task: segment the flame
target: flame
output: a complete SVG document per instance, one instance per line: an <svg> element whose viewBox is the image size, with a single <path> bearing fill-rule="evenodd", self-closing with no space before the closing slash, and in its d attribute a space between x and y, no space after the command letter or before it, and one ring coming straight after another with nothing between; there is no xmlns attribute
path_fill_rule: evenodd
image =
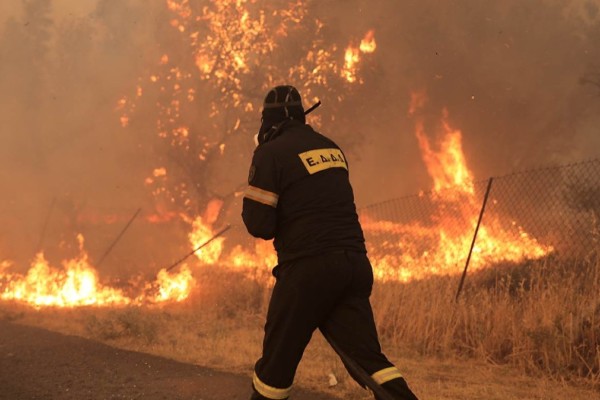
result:
<svg viewBox="0 0 600 400"><path fill-rule="evenodd" d="M262 91L282 79L304 83L302 88L305 99L316 98L314 90L318 87L333 87L332 82L363 83L359 74L361 62L377 50L374 30L368 30L358 45L353 41L345 48L326 43L319 35L325 25L317 19L308 21L309 7L303 0L289 2L288 7L267 12L261 3L251 0L217 0L200 7L193 7L188 0L165 0L169 13L169 23L190 51L190 65L175 63L182 58L167 51L155 60L155 68L139 79L131 94L117 101L121 125L126 128L141 98L152 93L161 93L157 104L156 135L167 145L192 154L194 159L202 161L211 159L213 149L222 156L226 150L224 142L203 135L198 126L183 120L182 113L201 97L217 87L219 94L201 100L209 121L207 130L213 129L225 110L232 125L226 128L231 132L239 130L245 113L254 113L258 104L252 94L248 95L248 81ZM415 132L426 168L433 181L432 194L422 194L422 198L438 206L429 223L400 223L375 219L366 212L360 216L366 234L388 238L380 244L368 240L376 278L407 281L437 274L459 273L469 248L480 207L480 200L476 197L472 171L468 168L462 147L462 132L450 124L448 110L443 110L438 140L431 140L418 113L426 104L426 92L414 92L408 114L415 119ZM135 287L134 295L102 283L97 271L91 264L79 236L80 255L62 262L62 268L54 268L40 252L25 275L9 273L10 263L0 262L0 299L28 303L36 307L115 306L131 304L150 304L185 301L197 284L190 267L184 264L177 273L161 269L154 280ZM224 237L212 240L223 203L216 199L209 202L204 213L194 218L182 217L192 226L188 238L193 248L211 242L195 253L202 264L223 266L244 272L271 283L270 270L278 261L270 242L255 241L252 248L236 246L226 253ZM541 244L514 221L507 221L492 214L486 214L473 254L471 269L479 269L498 261L515 261L542 257L552 251L552 247ZM298 62L283 72L265 62L296 29L312 26L315 39L305 47L306 53L298 55ZM167 178L167 169L157 166L146 180L147 185L153 184L153 194L165 196L164 204L174 203L174 192L185 197L184 206L191 202L187 186ZM146 218L153 222L167 221L182 216L183 211L162 210ZM264 72L264 79L255 85L258 71ZM165 182L177 185L175 189L168 189ZM169 169L169 177L178 175ZM199 82L212 85L200 87Z"/></svg>
<svg viewBox="0 0 600 400"><path fill-rule="evenodd" d="M82 235L78 235L80 250L80 257L63 262L63 270L52 268L44 257L43 253L38 253L30 269L25 276L7 275L8 283L4 288L0 295L3 300L15 300L37 306L57 306L61 307L70 306L127 304L131 303L119 290L103 286L99 283L97 272L90 266L87 254L83 249L84 240Z"/></svg>
<svg viewBox="0 0 600 400"><path fill-rule="evenodd" d="M342 75L348 82L352 83L357 80L356 71L357 67L356 66L360 60L360 50L354 47L350 46L346 49L344 58L345 62L344 63L344 67L342 70Z"/></svg>
<svg viewBox="0 0 600 400"><path fill-rule="evenodd" d="M156 132L160 144L199 167L204 163L214 160L213 155L225 156L226 147L223 138L215 139L215 132L223 132L226 139L231 133L245 128L241 123L249 113L254 114L259 104L256 93L262 93L282 80L290 82L302 82L302 92L305 99L317 99L315 91L332 87L332 83L363 83L358 74L362 56L376 51L375 30L368 30L358 46L351 46L343 53L337 44L327 42L324 33L324 23L317 18L310 18L310 2L303 0L289 1L284 8L253 0L217 0L201 4L187 0L164 0L167 9L166 18L181 43L167 50L156 59L155 66L139 77L135 91L119 100L117 107L122 127L135 126L132 119L136 109L155 104ZM183 205L190 216L199 206L188 190L182 189L177 180L186 178L187 170L180 173L169 171L176 178L167 181L148 176L144 181L154 195L165 199L174 206ZM299 46L304 53L289 67L267 60L276 60L290 49L287 39L300 32L311 39ZM190 110L198 109L198 105L205 114L196 118L207 120L207 124L197 124L189 120ZM143 102L142 96L157 96L157 101ZM334 101L342 101L344 95L336 92ZM314 116L312 123L319 126L320 116ZM188 55L178 54L183 49L187 49Z"/></svg>
<svg viewBox="0 0 600 400"><path fill-rule="evenodd" d="M380 246L370 248L370 256L374 266L375 275L378 279L408 281L441 274L457 274L461 272L472 241L481 206L481 199L476 198L472 172L468 168L462 148L462 132L451 126L448 120L448 111L443 109L439 138L434 146L425 132L423 118L417 118L415 122L415 132L427 170L433 181L433 190L430 195L420 194L424 201L428 200L436 207L429 224L417 222L406 224L375 220L366 212L361 215L361 221L366 233L375 238L383 236L385 240ZM477 270L498 262L518 262L528 259L539 259L553 251L552 246L544 245L533 238L515 221L509 221L487 210L474 247L469 269ZM409 114L414 116L425 105L426 97L423 93L412 93Z"/></svg>
<svg viewBox="0 0 600 400"><path fill-rule="evenodd" d="M440 150L436 151L432 150L430 141L425 133L422 121L417 121L415 133L417 137L423 159L427 169L434 182L433 190L438 193L447 188L450 195L461 193L474 195L473 176L467 167L462 148L462 134L460 130L451 128L448 122L448 112L444 108L442 123L442 140L439 142Z"/></svg>
<svg viewBox="0 0 600 400"><path fill-rule="evenodd" d="M371 30L366 33L359 46L357 47L350 45L346 48L344 59L344 65L341 71L341 76L350 83L358 82L363 83L358 77L358 65L361 59L361 54L367 54L375 52L376 44L373 30Z"/></svg>
<svg viewBox="0 0 600 400"><path fill-rule="evenodd" d="M277 265L277 256L270 241L256 240L255 245L254 251L251 255L251 257L247 257L244 259L240 253L232 255L233 264L239 266L244 262L248 264L253 267L265 267L263 266L271 267Z"/></svg>
<svg viewBox="0 0 600 400"><path fill-rule="evenodd" d="M0 272L0 299L7 301L14 301L30 305L37 308L44 307L117 306L179 302L185 300L194 288L196 283L187 266L182 267L180 272L169 274L164 269L159 272L154 282L146 284L137 296L128 296L122 290L101 284L97 271L90 263L88 255L84 248L84 238L80 233L77 237L79 244L79 255L72 259L64 260L61 268L52 267L41 252L37 254L30 268L25 275L7 272L8 264L3 262Z"/></svg>
<svg viewBox="0 0 600 400"><path fill-rule="evenodd" d="M167 9L172 13L171 25L178 30L191 49L196 71L185 71L176 66L168 67L172 57L166 53L161 56L158 64L159 70L151 73L142 81L154 84L158 82L175 82L182 90L169 91L167 87L161 87L161 91L172 96L174 101L169 104L161 102L157 124L161 138L177 134L176 122L180 116L181 101L193 102L195 98L193 91L198 79L212 82L224 95L234 99L231 106L236 107L242 105L245 112L254 112L253 98L245 99L244 82L246 78L254 79L253 71L259 69L268 73L263 86L263 91L281 77L281 73L264 64L264 58L269 57L280 45L280 38L286 38L292 30L304 26L309 12L309 4L301 0L290 2L287 9L272 9L251 0L217 0L204 7L191 7L189 0L166 0ZM315 40L301 62L289 69L287 80L304 82L303 93L306 98L316 97L312 94L314 86L328 84L328 75L338 75L350 83L359 82L357 71L361 54L374 53L376 46L374 30L368 30L358 47L348 46L342 60L335 57L338 53L336 44L325 46L322 40ZM122 112L121 120L123 127L128 127L130 115L135 111L136 100L145 92L139 86L130 102L128 98L119 100L119 108ZM209 117L216 117L225 104L220 100L210 106L214 109ZM309 21L315 27L314 34L318 37L324 25L320 20ZM186 145L183 140L179 145Z"/></svg>
<svg viewBox="0 0 600 400"><path fill-rule="evenodd" d="M162 269L158 272L155 283L145 285L148 292L152 290L150 289L156 288L156 293L152 298L148 299L142 297L138 298L138 302L148 301L152 303L181 302L187 299L196 282L189 267L187 265L183 265L178 273L170 274L166 269Z"/></svg>
<svg viewBox="0 0 600 400"><path fill-rule="evenodd" d="M224 203L221 199L213 199L209 201L204 213L204 218L208 224L214 224L219 216Z"/></svg>
<svg viewBox="0 0 600 400"><path fill-rule="evenodd" d="M192 230L188 236L193 248L197 248L206 243L214 237L215 232L209 224L205 222L205 218L198 216L192 221ZM211 265L216 263L220 258L223 247L224 238L220 237L215 239L194 253L201 262Z"/></svg>
<svg viewBox="0 0 600 400"><path fill-rule="evenodd" d="M220 237L214 239L215 231L212 226L223 202L214 200L207 208L203 216L198 217L192 221L192 231L189 236L192 246L196 248L205 243L212 238L214 238L210 243L195 253L198 259L204 264L212 265L217 264L222 268L229 268L244 273L250 277L265 276L271 277L271 270L277 263L277 256L272 245L272 241L256 240L253 241L254 247L250 249L237 245L233 247L228 253L223 252L225 238Z"/></svg>
<svg viewBox="0 0 600 400"><path fill-rule="evenodd" d="M361 52L367 54L375 52L376 48L376 43L375 39L374 30L371 30L366 33L365 37L361 40L360 46L359 48Z"/></svg>
<svg viewBox="0 0 600 400"><path fill-rule="evenodd" d="M268 277L268 280L271 281L271 269L277 265L277 256L270 241L255 240L254 247L252 251L244 249L240 246L235 247L224 261L224 265L232 269L240 271L251 277Z"/></svg>

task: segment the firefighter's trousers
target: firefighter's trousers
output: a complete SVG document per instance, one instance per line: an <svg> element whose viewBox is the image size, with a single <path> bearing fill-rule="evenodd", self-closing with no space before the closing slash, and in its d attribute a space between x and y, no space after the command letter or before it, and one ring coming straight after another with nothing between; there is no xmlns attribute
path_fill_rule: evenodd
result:
<svg viewBox="0 0 600 400"><path fill-rule="evenodd" d="M382 354L369 300L373 282L372 268L365 253L347 251L340 251L327 254L305 258L282 264L276 268L276 281L268 309L262 355L255 365L252 399L288 399L297 367L313 333L317 328L326 333L327 337L336 343L338 348L357 363L396 399L416 400L417 398L408 387L397 368ZM351 373L354 379L364 388L364 383ZM322 371L324 377L327 371Z"/></svg>

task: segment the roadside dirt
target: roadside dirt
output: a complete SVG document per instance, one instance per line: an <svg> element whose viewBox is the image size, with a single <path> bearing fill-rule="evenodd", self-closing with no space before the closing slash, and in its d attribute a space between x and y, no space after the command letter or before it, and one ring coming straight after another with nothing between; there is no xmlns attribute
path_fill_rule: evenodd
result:
<svg viewBox="0 0 600 400"><path fill-rule="evenodd" d="M113 348L104 344L75 336L64 335L38 328L0 321L0 399L12 400L31 399L57 400L86 399L206 400L248 399L251 393L249 377L240 375L224 373L147 354ZM328 396L295 387L293 394L295 400L335 400Z"/></svg>

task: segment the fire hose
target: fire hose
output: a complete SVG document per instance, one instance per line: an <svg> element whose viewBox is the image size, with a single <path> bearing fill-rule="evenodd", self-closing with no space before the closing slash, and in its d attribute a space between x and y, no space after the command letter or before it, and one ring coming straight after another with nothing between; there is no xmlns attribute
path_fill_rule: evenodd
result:
<svg viewBox="0 0 600 400"><path fill-rule="evenodd" d="M392 396L367 373L360 365L341 349L337 343L330 337L326 331L321 330L322 334L342 360L344 364L356 379L359 380L363 387L367 387L381 400L396 400Z"/></svg>

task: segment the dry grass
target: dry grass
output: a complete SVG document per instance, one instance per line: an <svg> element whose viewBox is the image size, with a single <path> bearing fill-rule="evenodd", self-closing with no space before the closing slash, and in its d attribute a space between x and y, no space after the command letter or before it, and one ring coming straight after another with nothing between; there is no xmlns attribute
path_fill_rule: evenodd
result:
<svg viewBox="0 0 600 400"><path fill-rule="evenodd" d="M568 266L547 260L539 263L488 270L471 277L467 289L456 304L454 300L458 279L440 278L400 286L396 284L378 284L373 300L378 326L383 337L388 338L394 346L409 346L424 355L469 357L500 365L509 364L533 374L543 374L561 379L586 378L594 386L600 385L600 263L581 263Z"/></svg>
<svg viewBox="0 0 600 400"><path fill-rule="evenodd" d="M467 398L472 399L584 399L600 397L600 263L563 264L546 260L542 263L498 268L470 276L459 302L454 302L458 278L438 278L406 284L377 282L372 300L384 350L405 374L411 385L422 398L435 399ZM197 274L199 288L185 304L158 307L110 309L34 310L13 304L0 304L0 317L99 340L116 346L147 352L228 371L251 374L253 363L260 354L264 316L270 295L269 278L264 274L254 277L215 268L203 268ZM320 335L316 334L307 351L298 371L297 382L303 386L325 391L345 399L366 399L371 398L348 377L342 365ZM332 388L328 387L329 374L335 375L339 383Z"/></svg>

